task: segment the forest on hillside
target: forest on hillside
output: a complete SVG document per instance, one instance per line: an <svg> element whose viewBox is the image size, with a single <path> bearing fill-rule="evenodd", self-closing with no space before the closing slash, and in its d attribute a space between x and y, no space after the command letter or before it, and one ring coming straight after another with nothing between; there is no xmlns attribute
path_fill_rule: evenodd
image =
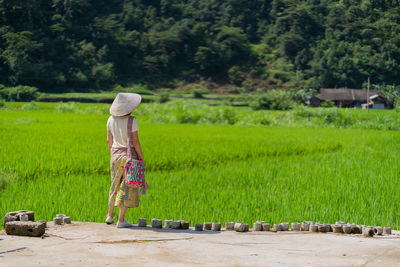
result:
<svg viewBox="0 0 400 267"><path fill-rule="evenodd" d="M0 0L0 84L34 86L48 92L61 92L72 88L80 90L111 88L117 84L141 83L149 87L172 87L182 82L194 82L202 80L231 84L236 86L251 85L267 88L303 88L338 87L361 88L369 76L374 84L397 85L400 81L400 0L230 0L223 1L213 0Z"/></svg>

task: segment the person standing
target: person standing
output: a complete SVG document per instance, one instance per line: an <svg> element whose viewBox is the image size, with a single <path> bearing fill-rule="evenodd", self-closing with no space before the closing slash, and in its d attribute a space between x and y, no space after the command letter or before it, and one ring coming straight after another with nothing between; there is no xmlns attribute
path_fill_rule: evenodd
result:
<svg viewBox="0 0 400 267"><path fill-rule="evenodd" d="M125 172L124 167L128 157L128 121L132 112L138 107L141 102L142 98L139 94L129 93L118 93L110 108L110 116L107 122L107 140L111 158L111 184L109 192L108 211L108 215L105 223L110 224L114 223L114 207L119 205L120 209L117 224L117 228L123 228L130 227L133 225L125 220L125 215L128 208L138 207L139 203L139 189L126 186L125 181ZM133 143L132 154L133 159L144 160L138 135L138 125L135 117L132 117L132 127L131 131Z"/></svg>

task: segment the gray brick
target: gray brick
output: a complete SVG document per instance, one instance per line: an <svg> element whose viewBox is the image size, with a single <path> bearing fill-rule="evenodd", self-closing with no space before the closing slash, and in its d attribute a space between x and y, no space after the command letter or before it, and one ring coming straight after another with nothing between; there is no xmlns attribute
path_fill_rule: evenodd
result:
<svg viewBox="0 0 400 267"><path fill-rule="evenodd" d="M14 221L12 222L7 222L6 225L6 232L8 235L29 236L38 237L42 236L45 232L45 223L26 221Z"/></svg>

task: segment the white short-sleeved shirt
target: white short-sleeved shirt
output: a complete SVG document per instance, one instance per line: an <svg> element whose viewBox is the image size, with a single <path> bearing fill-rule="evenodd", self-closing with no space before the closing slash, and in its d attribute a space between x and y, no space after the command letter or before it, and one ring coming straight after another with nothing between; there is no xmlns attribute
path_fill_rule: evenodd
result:
<svg viewBox="0 0 400 267"><path fill-rule="evenodd" d="M129 116L119 117L110 116L107 122L107 131L111 131L113 138L113 142L112 147L117 148L127 147L127 128L128 120ZM139 131L138 127L137 122L135 117L132 122L132 132Z"/></svg>

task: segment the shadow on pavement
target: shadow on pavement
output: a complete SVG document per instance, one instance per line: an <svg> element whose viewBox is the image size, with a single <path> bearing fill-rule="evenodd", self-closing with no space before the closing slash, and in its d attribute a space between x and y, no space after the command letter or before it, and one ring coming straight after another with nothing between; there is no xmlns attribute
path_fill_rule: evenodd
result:
<svg viewBox="0 0 400 267"><path fill-rule="evenodd" d="M193 229L181 229L161 228L154 228L147 226L148 227L144 227L132 226L134 227L126 228L117 228L115 229L120 229L139 230L143 230L156 232L169 233L177 233L196 234L219 234L222 232L220 231L212 231L208 230L200 231L196 231Z"/></svg>

